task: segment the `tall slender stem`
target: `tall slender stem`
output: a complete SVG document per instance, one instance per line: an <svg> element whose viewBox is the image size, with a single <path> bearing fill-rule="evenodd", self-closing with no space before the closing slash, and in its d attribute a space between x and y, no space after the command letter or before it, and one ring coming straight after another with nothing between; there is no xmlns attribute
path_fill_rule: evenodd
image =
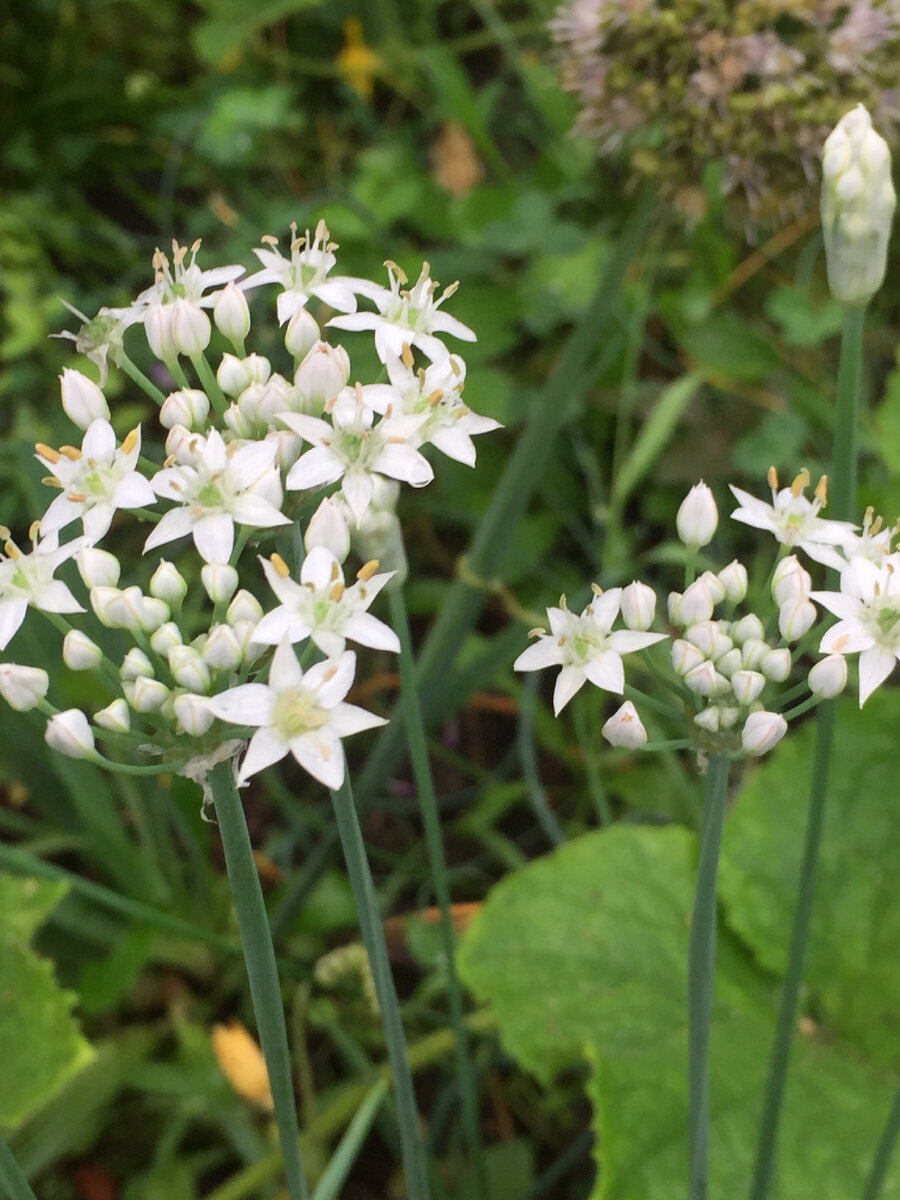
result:
<svg viewBox="0 0 900 1200"><path fill-rule="evenodd" d="M284 1012L271 933L242 803L236 787L232 762L226 761L213 766L209 778L239 925L261 1045L269 1075L290 1200L308 1200L309 1195L300 1152L298 1125Z"/></svg>
<svg viewBox="0 0 900 1200"><path fill-rule="evenodd" d="M803 977L822 836L836 717L835 701L825 701L819 705L806 832L788 963L777 1020L749 1200L768 1200L774 1177L779 1122ZM861 379L864 308L845 310L839 365L830 486L830 517L841 520L853 520L856 499L858 414Z"/></svg>
<svg viewBox="0 0 900 1200"><path fill-rule="evenodd" d="M898 1089L888 1115L862 1196L862 1200L878 1200L900 1133L900 1089Z"/></svg>
<svg viewBox="0 0 900 1200"><path fill-rule="evenodd" d="M35 1195L19 1165L2 1135L0 1135L0 1185L11 1200L36 1200Z"/></svg>
<svg viewBox="0 0 900 1200"><path fill-rule="evenodd" d="M332 794L335 816L360 922L360 928L370 963L380 1008L386 1045L394 1082L400 1130L401 1148L407 1178L408 1200L429 1200L430 1194L424 1150L419 1129L419 1120L407 1048L400 1015L399 1004L389 962L379 908L349 779L345 777L343 786Z"/></svg>
<svg viewBox="0 0 900 1200"><path fill-rule="evenodd" d="M689 1139L690 1200L708 1200L709 1120L710 1122L708 1057L712 1011L717 919L717 877L727 795L730 763L724 755L712 754L709 760L706 785L706 796L701 827L697 881L690 933L688 971L689 1029L689 1088L690 1110Z"/></svg>
<svg viewBox="0 0 900 1200"><path fill-rule="evenodd" d="M166 398L165 394L136 366L128 356L123 354L121 362L121 368L156 404L161 406Z"/></svg>
<svg viewBox="0 0 900 1200"><path fill-rule="evenodd" d="M432 878L441 916L440 926L443 950L446 963L451 1024L454 1032L457 1074L460 1088L463 1124L476 1175L476 1194L486 1200L489 1189L479 1117L477 1092L470 1057L464 1014L463 994L456 966L455 937L451 913L451 897L447 864L442 839L440 817L416 686L415 661L408 618L401 588L390 591L391 619L401 645L399 664L403 716L425 833Z"/></svg>

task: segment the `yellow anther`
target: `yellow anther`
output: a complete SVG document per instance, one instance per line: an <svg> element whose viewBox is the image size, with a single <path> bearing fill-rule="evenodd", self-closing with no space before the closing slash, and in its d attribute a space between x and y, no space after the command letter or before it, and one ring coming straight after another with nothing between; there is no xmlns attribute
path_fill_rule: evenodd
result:
<svg viewBox="0 0 900 1200"><path fill-rule="evenodd" d="M881 590L880 583L877 581L875 581L873 587L875 597L876 596L880 596Z"/></svg>
<svg viewBox="0 0 900 1200"><path fill-rule="evenodd" d="M340 602L344 593L345 587L343 581L335 582L329 593L329 599L336 603Z"/></svg>
<svg viewBox="0 0 900 1200"><path fill-rule="evenodd" d="M272 565L279 576L284 579L289 578L290 574L289 568L283 558L278 553L273 553L270 558Z"/></svg>
<svg viewBox="0 0 900 1200"><path fill-rule="evenodd" d="M59 461L61 457L60 453L51 447L43 443L36 443L35 447L37 454L55 464Z"/></svg>
<svg viewBox="0 0 900 1200"><path fill-rule="evenodd" d="M323 675L323 682L329 681L337 672L338 668L337 664L331 664Z"/></svg>
<svg viewBox="0 0 900 1200"><path fill-rule="evenodd" d="M330 578L331 582L335 582L339 577L340 573L338 565L336 561L332 565L330 574Z"/></svg>
<svg viewBox="0 0 900 1200"><path fill-rule="evenodd" d="M437 406L443 398L443 391L440 389L435 389L429 396L427 402L432 408Z"/></svg>
<svg viewBox="0 0 900 1200"><path fill-rule="evenodd" d="M531 638L539 637L544 635L546 631L541 627L536 627L529 630L527 636Z"/></svg>
<svg viewBox="0 0 900 1200"><path fill-rule="evenodd" d="M603 589L599 587L596 583L591 583L591 589L595 597L599 597L603 595Z"/></svg>
<svg viewBox="0 0 900 1200"><path fill-rule="evenodd" d="M459 288L459 281L455 281L444 289L442 296L443 300L452 296Z"/></svg>
<svg viewBox="0 0 900 1200"><path fill-rule="evenodd" d="M40 481L46 485L61 488L63 485L60 480L53 476L46 476Z"/></svg>
<svg viewBox="0 0 900 1200"><path fill-rule="evenodd" d="M404 342L401 355L401 360L408 370L412 368L414 360L412 352L409 343Z"/></svg>
<svg viewBox="0 0 900 1200"><path fill-rule="evenodd" d="M810 477L808 469L803 468L794 479L790 487L791 494L795 497L799 497L810 482Z"/></svg>
<svg viewBox="0 0 900 1200"><path fill-rule="evenodd" d="M21 553L18 548L12 540L8 539L4 545L4 549L7 556L12 559L17 560L21 557Z"/></svg>
<svg viewBox="0 0 900 1200"><path fill-rule="evenodd" d="M882 528L883 524L883 519L879 514L872 523L868 531L871 536L876 536Z"/></svg>
<svg viewBox="0 0 900 1200"><path fill-rule="evenodd" d="M126 436L122 443L121 448L125 454L129 454L137 447L139 440L139 428L133 428Z"/></svg>
<svg viewBox="0 0 900 1200"><path fill-rule="evenodd" d="M767 473L767 480L771 489L777 491L779 487L778 475L775 466L770 466Z"/></svg>
<svg viewBox="0 0 900 1200"><path fill-rule="evenodd" d="M202 239L198 238L194 242L191 247L191 254L196 255L200 248L202 243Z"/></svg>
<svg viewBox="0 0 900 1200"><path fill-rule="evenodd" d="M567 599L565 594L561 594L559 602L559 608L564 611L567 611Z"/></svg>
<svg viewBox="0 0 900 1200"><path fill-rule="evenodd" d="M823 507L827 504L827 491L828 479L827 475L822 475L815 488L815 495Z"/></svg>
<svg viewBox="0 0 900 1200"><path fill-rule="evenodd" d="M28 535L29 539L32 543L36 543L40 532L41 520L36 518L29 527Z"/></svg>
<svg viewBox="0 0 900 1200"><path fill-rule="evenodd" d="M69 445L64 445L60 447L60 454L71 461L78 461L82 456L80 449Z"/></svg>
<svg viewBox="0 0 900 1200"><path fill-rule="evenodd" d="M368 561L361 567L357 573L356 578L363 582L368 582L378 570L379 564L378 560L374 559Z"/></svg>
<svg viewBox="0 0 900 1200"><path fill-rule="evenodd" d="M76 492L68 492L66 498L73 503L84 503L87 499L87 494Z"/></svg>
<svg viewBox="0 0 900 1200"><path fill-rule="evenodd" d="M260 240L264 243L269 245L276 246L278 245L278 238L272 235L266 235L262 236Z"/></svg>

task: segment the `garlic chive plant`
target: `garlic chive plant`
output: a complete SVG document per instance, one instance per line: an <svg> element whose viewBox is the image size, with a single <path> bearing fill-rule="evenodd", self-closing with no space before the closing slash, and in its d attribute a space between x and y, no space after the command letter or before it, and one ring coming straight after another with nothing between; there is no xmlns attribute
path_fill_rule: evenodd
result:
<svg viewBox="0 0 900 1200"><path fill-rule="evenodd" d="M402 650L398 634L369 610L383 589L401 584L406 572L396 508L400 482L421 488L434 479L427 446L472 466L476 460L472 437L499 425L470 411L462 397L466 364L444 345L443 334L472 341L475 333L440 309L457 285L437 299L427 263L411 290L400 267L387 263L389 286L333 274L337 247L321 221L313 237L292 234L288 258L271 237L256 251L263 269L248 277L240 264L200 269L200 242L153 256L154 283L125 309L104 309L68 338L100 368L100 384L69 368L61 376L62 407L81 433L76 445L35 447L53 497L29 530L30 550L4 529L0 564L0 650L13 649L0 667L0 694L15 711L39 710L47 717L46 742L54 751L124 773L178 772L200 783L219 824L235 899L263 1050L267 1061L291 1200L309 1196L299 1149L290 1062L271 937L237 788L288 754L318 783L331 790L378 992L395 1084L410 1197L426 1200L428 1181L398 1009L347 774L342 739L384 723L384 718L347 701L358 662L347 642L392 653ZM16 659L14 638L31 608L55 626L61 642L63 671L91 671L104 697L94 712L55 706L58 678ZM122 367L159 408L160 431L130 430L119 445L104 392L110 363ZM357 383L346 349L329 343L315 311L325 305L338 312L331 327L372 332L389 381ZM247 346L254 322L248 297L265 320L256 289L277 284L275 311L285 347L274 361ZM142 332L171 387L164 392L133 363L125 350ZM383 572L372 554L351 567L352 546L377 548L392 559ZM140 527L128 559L130 526Z"/></svg>

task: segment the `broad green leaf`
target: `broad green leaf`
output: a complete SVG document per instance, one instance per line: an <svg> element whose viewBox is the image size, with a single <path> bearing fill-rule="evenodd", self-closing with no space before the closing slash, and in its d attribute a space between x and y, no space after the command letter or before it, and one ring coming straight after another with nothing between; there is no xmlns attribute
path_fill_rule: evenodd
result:
<svg viewBox="0 0 900 1200"><path fill-rule="evenodd" d="M577 839L506 879L493 890L463 944L459 963L464 978L480 999L492 1002L506 1047L545 1082L561 1069L587 1058L591 1068L589 1090L595 1106L600 1169L594 1200L669 1200L686 1176L687 1113L686 964L696 856L696 839L683 829L621 825ZM890 1104L895 1084L886 1072L856 1059L854 1049L817 1034L799 1038L786 1105L777 1200L842 1200L860 1193L878 1129ZM711 1195L744 1195L749 1185L775 1010L775 990L728 931L720 932L711 1053ZM900 1163L883 1195L900 1198Z"/></svg>
<svg viewBox="0 0 900 1200"><path fill-rule="evenodd" d="M784 338L789 344L800 347L817 346L840 331L843 319L843 308L840 303L830 298L821 304L815 304L807 293L797 287L781 287L773 291L767 298L764 306L768 315L780 325Z"/></svg>
<svg viewBox="0 0 900 1200"><path fill-rule="evenodd" d="M849 697L841 705L837 725L810 943L805 974L813 1011L837 1033L900 1068L900 954L900 826L897 809L897 729L900 722L900 693L884 689L871 698L862 713ZM762 966L780 975L785 969L799 877L815 731L811 721L784 741L772 759L753 770L734 807L725 830L719 890L730 926L749 944Z"/></svg>
<svg viewBox="0 0 900 1200"><path fill-rule="evenodd" d="M70 1011L74 996L60 990L55 980L52 963L37 956L28 945L31 936L67 892L66 884L0 875L0 1038L0 1062L2 1066L2 1086L0 1090L0 1126L16 1126L34 1112L92 1057L91 1048L81 1035Z"/></svg>

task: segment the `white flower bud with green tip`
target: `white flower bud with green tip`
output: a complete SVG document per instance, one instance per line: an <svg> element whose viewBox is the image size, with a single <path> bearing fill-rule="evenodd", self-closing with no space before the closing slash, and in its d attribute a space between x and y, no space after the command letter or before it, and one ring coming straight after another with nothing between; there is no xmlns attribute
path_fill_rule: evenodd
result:
<svg viewBox="0 0 900 1200"><path fill-rule="evenodd" d="M99 646L83 632L78 630L70 630L66 635L63 641L63 659L66 666L75 671L94 670L102 662L103 654Z"/></svg>
<svg viewBox="0 0 900 1200"><path fill-rule="evenodd" d="M790 555L779 562L773 574L771 591L774 599L779 606L786 604L789 600L800 599L807 599L811 591L812 583L810 574L800 563L796 556Z"/></svg>
<svg viewBox="0 0 900 1200"><path fill-rule="evenodd" d="M741 737L745 752L753 756L761 756L773 748L784 735L787 729L787 722L782 715L761 710L750 714L743 727Z"/></svg>
<svg viewBox="0 0 900 1200"><path fill-rule="evenodd" d="M781 605L779 612L779 629L783 638L789 642L795 642L804 636L815 623L817 618L817 611L814 604L810 600L803 598L793 598Z"/></svg>
<svg viewBox="0 0 900 1200"><path fill-rule="evenodd" d="M52 716L46 725L45 740L51 748L69 757L80 759L88 759L96 756L94 737L85 713L78 709L70 709Z"/></svg>
<svg viewBox="0 0 900 1200"><path fill-rule="evenodd" d="M233 354L224 353L216 373L217 382L224 395L235 398L251 384L251 374L243 361Z"/></svg>
<svg viewBox="0 0 900 1200"><path fill-rule="evenodd" d="M126 700L118 698L105 708L94 714L94 723L113 732L126 733L130 730L130 712Z"/></svg>
<svg viewBox="0 0 900 1200"><path fill-rule="evenodd" d="M753 640L760 642L764 640L764 626L760 618L755 614L751 613L746 615L732 625L731 635L735 643L742 647L747 642Z"/></svg>
<svg viewBox="0 0 900 1200"><path fill-rule="evenodd" d="M140 616L141 627L142 631L149 634L154 632L170 619L171 610L168 604L159 598L143 596L141 601Z"/></svg>
<svg viewBox="0 0 900 1200"><path fill-rule="evenodd" d="M179 627L173 622L169 621L160 626L150 637L150 644L155 653L165 658L171 648L182 644L183 638Z"/></svg>
<svg viewBox="0 0 900 1200"><path fill-rule="evenodd" d="M188 357L194 357L206 350L211 337L211 323L206 313L195 305L179 297L171 304L171 339L178 353Z"/></svg>
<svg viewBox="0 0 900 1200"><path fill-rule="evenodd" d="M714 664L710 660L705 660L684 675L684 683L693 691L699 695L709 697L724 694L729 688L728 680L716 671Z"/></svg>
<svg viewBox="0 0 900 1200"><path fill-rule="evenodd" d="M144 677L139 677L135 679L123 682L123 691L128 702L135 711L145 713L158 711L170 695L170 690L158 680Z"/></svg>
<svg viewBox="0 0 900 1200"><path fill-rule="evenodd" d="M106 399L98 386L78 370L65 368L60 376L61 398L63 408L69 418L80 428L86 431L93 421L99 419L109 421L110 412Z"/></svg>
<svg viewBox="0 0 900 1200"><path fill-rule="evenodd" d="M704 656L700 649L685 639L677 639L673 641L671 653L673 668L678 674L683 675L697 666L704 661Z"/></svg>
<svg viewBox="0 0 900 1200"><path fill-rule="evenodd" d="M226 620L232 626L240 621L249 622L255 625L263 616L263 607L257 598L246 589L240 589L234 596L226 612Z"/></svg>
<svg viewBox="0 0 900 1200"><path fill-rule="evenodd" d="M161 560L159 565L150 580L149 589L151 596L163 600L171 606L178 607L187 595L188 585L185 579L173 564L166 560Z"/></svg>
<svg viewBox="0 0 900 1200"><path fill-rule="evenodd" d="M682 595L678 604L679 622L688 625L693 625L709 621L712 617L715 604L714 598L704 581L696 580L688 586Z"/></svg>
<svg viewBox="0 0 900 1200"><path fill-rule="evenodd" d="M697 549L706 545L713 539L718 523L718 511L711 489L702 481L692 487L680 506L676 518L676 527L679 539L689 548Z"/></svg>
<svg viewBox="0 0 900 1200"><path fill-rule="evenodd" d="M45 698L49 687L49 678L47 672L42 669L29 666L3 662L0 666L0 694L15 711L29 711Z"/></svg>
<svg viewBox="0 0 900 1200"><path fill-rule="evenodd" d="M287 325L284 341L287 350L295 360L304 358L311 349L321 339L321 332L318 324L306 308L300 308L292 316Z"/></svg>
<svg viewBox="0 0 900 1200"><path fill-rule="evenodd" d="M220 292L213 309L213 318L220 333L234 343L240 343L248 335L251 325L250 311L245 295L232 280Z"/></svg>
<svg viewBox="0 0 900 1200"><path fill-rule="evenodd" d="M721 711L719 705L710 705L705 708L695 715L693 719L695 724L704 730L710 733L718 733L721 721Z"/></svg>
<svg viewBox="0 0 900 1200"><path fill-rule="evenodd" d="M210 403L206 393L198 389L182 389L168 395L162 405L159 415L160 424L167 430L179 425L191 430L202 430L205 426L210 410Z"/></svg>
<svg viewBox="0 0 900 1200"><path fill-rule="evenodd" d="M654 621L656 606L656 595L652 588L639 581L634 581L623 589L621 600L621 614L625 624L630 629L644 632L650 628Z"/></svg>
<svg viewBox="0 0 900 1200"><path fill-rule="evenodd" d="M206 563L200 572L203 585L212 603L226 603L230 601L237 589L239 578L237 570L233 567L225 563Z"/></svg>
<svg viewBox="0 0 900 1200"><path fill-rule="evenodd" d="M790 673L792 662L790 650L786 648L777 648L769 651L762 659L759 665L759 670L770 680L774 682L784 682Z"/></svg>
<svg viewBox="0 0 900 1200"><path fill-rule="evenodd" d="M124 657L120 670L120 678L124 681L132 681L141 677L152 678L155 674L153 666L147 655L138 647L132 647Z"/></svg>
<svg viewBox="0 0 900 1200"><path fill-rule="evenodd" d="M321 341L311 348L295 372L294 383L303 404L303 411L320 413L327 402L337 396L349 381L351 366L349 356L344 348Z"/></svg>
<svg viewBox="0 0 900 1200"><path fill-rule="evenodd" d="M344 507L337 497L331 496L322 500L310 519L304 535L304 544L308 553L314 546L321 546L331 551L342 564L350 554L351 540L350 530Z"/></svg>
<svg viewBox="0 0 900 1200"><path fill-rule="evenodd" d="M761 638L749 637L743 643L741 647L743 664L746 668L754 670L759 669L764 658L771 652L772 648Z"/></svg>
<svg viewBox="0 0 900 1200"><path fill-rule="evenodd" d="M746 597L748 586L748 575L747 568L737 560L734 560L718 573L718 579L723 589L726 598L730 604L740 603Z"/></svg>
<svg viewBox="0 0 900 1200"><path fill-rule="evenodd" d="M603 726L601 732L605 739L613 746L634 749L646 743L647 739L647 733L632 702L626 700Z"/></svg>
<svg viewBox="0 0 900 1200"><path fill-rule="evenodd" d="M835 653L829 655L818 662L811 668L808 678L809 687L814 694L825 699L830 699L840 694L846 686L848 677L848 671L846 659L843 655Z"/></svg>
<svg viewBox="0 0 900 1200"><path fill-rule="evenodd" d="M887 248L896 201L891 175L891 158L887 143L873 130L869 112L860 104L842 118L824 143L822 154L823 166L821 213L829 286L835 298L848 307L864 307L881 285L885 276Z"/></svg>
<svg viewBox="0 0 900 1200"><path fill-rule="evenodd" d="M716 671L730 679L734 673L740 670L743 664L740 648L734 647L723 655L715 660Z"/></svg>
<svg viewBox="0 0 900 1200"><path fill-rule="evenodd" d="M717 605L724 600L726 595L724 587L718 575L709 570L705 570L699 577L698 581L705 586L713 601L714 605Z"/></svg>
<svg viewBox="0 0 900 1200"><path fill-rule="evenodd" d="M680 609L682 593L673 591L668 594L667 599L667 615L669 623L673 625L678 625L682 624Z"/></svg>
<svg viewBox="0 0 900 1200"><path fill-rule="evenodd" d="M231 626L226 624L221 624L214 627L205 641L202 648L202 654L205 661L213 670L230 670L239 666L243 658L242 648Z"/></svg>

